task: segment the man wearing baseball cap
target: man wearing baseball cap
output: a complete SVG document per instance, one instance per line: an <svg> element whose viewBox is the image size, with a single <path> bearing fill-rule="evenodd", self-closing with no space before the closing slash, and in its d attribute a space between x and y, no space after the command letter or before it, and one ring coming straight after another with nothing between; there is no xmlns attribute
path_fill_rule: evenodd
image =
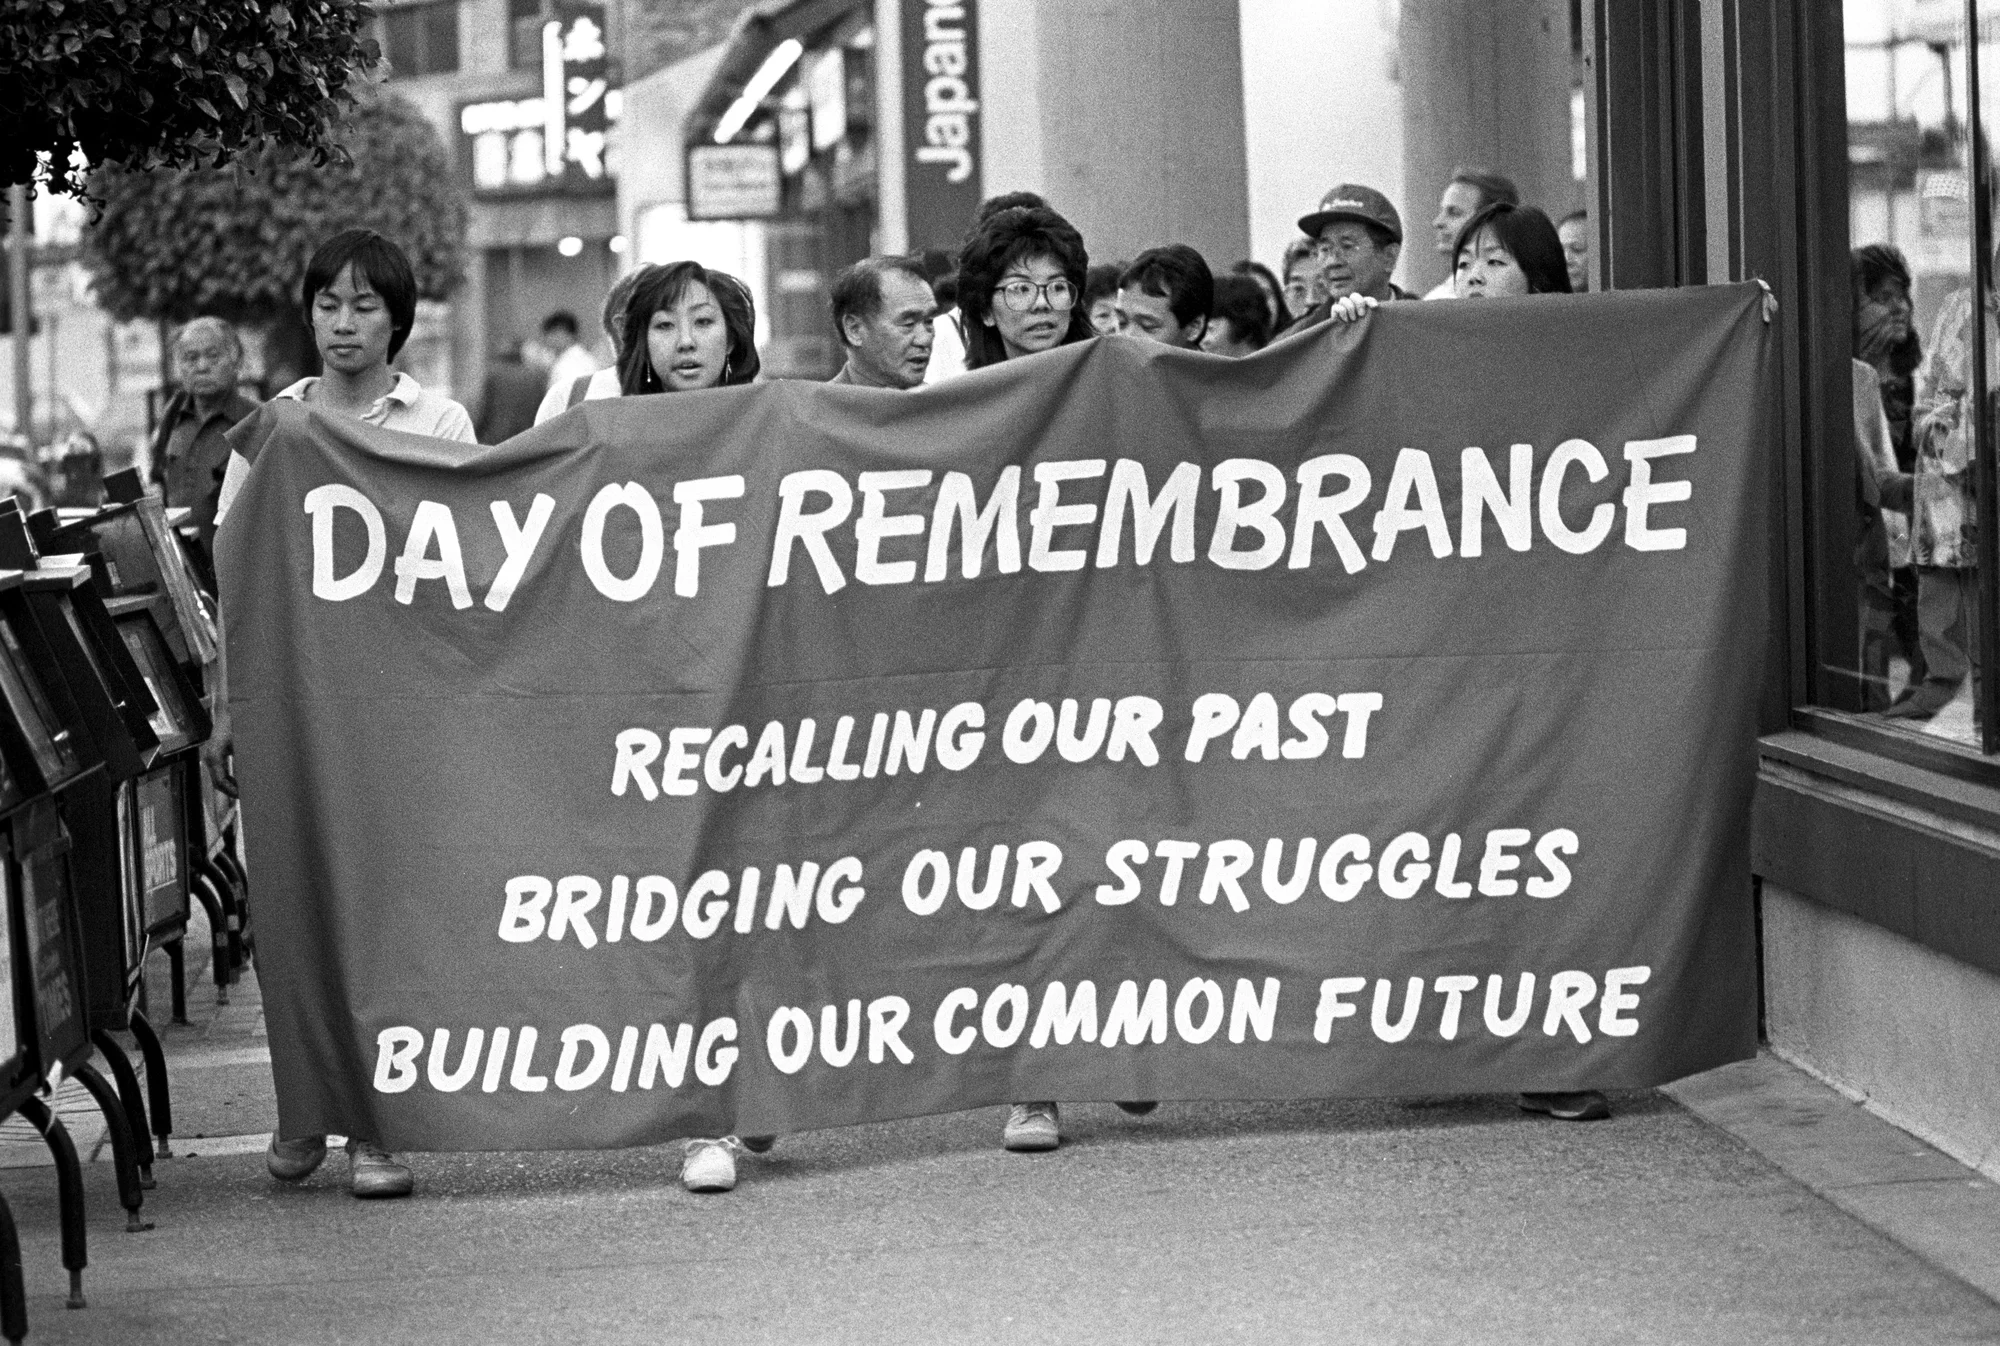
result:
<svg viewBox="0 0 2000 1346"><path fill-rule="evenodd" d="M1349 294L1360 294L1383 302L1417 298L1391 281L1403 238L1402 222L1394 205L1380 192L1359 184L1341 184L1326 192L1317 210L1299 220L1301 231L1314 240L1314 250L1329 297L1297 320L1283 335L1292 335L1327 319L1332 304Z"/></svg>

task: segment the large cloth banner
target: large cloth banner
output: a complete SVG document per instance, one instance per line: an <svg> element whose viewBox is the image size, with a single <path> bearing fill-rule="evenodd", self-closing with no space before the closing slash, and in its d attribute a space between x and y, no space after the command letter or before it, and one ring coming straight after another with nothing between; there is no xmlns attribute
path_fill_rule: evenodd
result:
<svg viewBox="0 0 2000 1346"><path fill-rule="evenodd" d="M1756 1026L1748 847L1756 690L1763 646L1765 345L1758 289L1746 287L1390 307L1235 361L1103 338L906 393L796 382L588 403L506 444L469 450L280 402L237 432L253 465L218 543L260 966L283 1133L358 1133L413 1150L613 1147L732 1132L776 1133L1026 1099L1242 1099L1642 1087L1750 1055Z"/></svg>

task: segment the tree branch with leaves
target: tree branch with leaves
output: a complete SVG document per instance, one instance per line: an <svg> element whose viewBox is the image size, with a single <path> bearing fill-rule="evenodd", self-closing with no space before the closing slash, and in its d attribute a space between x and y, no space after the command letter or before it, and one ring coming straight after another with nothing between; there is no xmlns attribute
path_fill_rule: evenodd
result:
<svg viewBox="0 0 2000 1346"><path fill-rule="evenodd" d="M287 146L323 164L335 151L335 130L381 55L369 32L373 10L357 0L0 0L0 120L11 132L0 145L0 176L6 186L33 181L46 155L46 190L86 198L87 165L119 164L134 170L212 168L259 147Z"/></svg>

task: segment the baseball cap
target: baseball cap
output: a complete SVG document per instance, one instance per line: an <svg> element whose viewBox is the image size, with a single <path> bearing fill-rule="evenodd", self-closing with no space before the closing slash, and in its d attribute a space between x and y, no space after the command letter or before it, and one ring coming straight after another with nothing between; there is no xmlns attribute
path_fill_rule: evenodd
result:
<svg viewBox="0 0 2000 1346"><path fill-rule="evenodd" d="M1387 230L1395 242L1400 243L1404 237L1400 216L1393 204L1382 193L1366 186L1348 183L1333 187L1321 199L1318 210L1300 219L1299 226L1306 236L1316 238L1325 225L1338 220L1352 220L1374 225Z"/></svg>

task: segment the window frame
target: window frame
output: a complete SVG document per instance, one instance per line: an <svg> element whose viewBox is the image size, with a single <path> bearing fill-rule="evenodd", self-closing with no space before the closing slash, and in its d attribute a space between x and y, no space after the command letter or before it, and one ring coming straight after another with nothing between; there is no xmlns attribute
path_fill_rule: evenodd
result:
<svg viewBox="0 0 2000 1346"><path fill-rule="evenodd" d="M1858 634L1851 547L1819 524L1831 503L1854 517L1849 220L1843 7L1839 0L1585 0L1594 78L1590 146L1597 174L1598 257L1610 287L1763 278L1778 297L1771 353L1765 589L1770 618L1764 654L1751 870L1757 877L1972 966L2000 970L2000 755L1898 731L1872 716L1826 707L1817 656L1830 621ZM1981 587L1984 736L1993 749L2000 676L1992 651L2000 570L1985 550ZM1976 282L1992 283L1991 187L1983 176L1972 185L1986 208L1975 213ZM1703 199L1711 238L1705 275L1689 228L1669 228L1669 183L1682 210ZM1983 418L1975 450L1993 461L1992 418ZM1980 518L1994 518L1993 473L1982 484ZM1699 62L1685 59L1690 18L1703 39ZM1687 124L1704 117L1707 155ZM1706 182L1684 170L1690 163L1706 165ZM2000 531L1988 526L1982 547L2000 541Z"/></svg>
<svg viewBox="0 0 2000 1346"><path fill-rule="evenodd" d="M459 73L463 61L461 16L458 0L406 0L384 5L377 10L377 37L384 57L390 60L393 77L405 79L425 78ZM410 70L397 67L391 54L390 26L392 22L405 23L418 58ZM440 64L433 58L434 14L449 13L450 43L449 64Z"/></svg>
<svg viewBox="0 0 2000 1346"><path fill-rule="evenodd" d="M541 26L557 15L554 0L507 0L507 48L508 70L540 70L542 63L541 40ZM535 21L534 38L529 42L522 42L522 24ZM535 14L524 12L532 5Z"/></svg>
<svg viewBox="0 0 2000 1346"><path fill-rule="evenodd" d="M1850 269L1848 139L1843 6L1836 0L1774 0L1766 5L1729 3L1736 58L1769 78L1741 81L1765 93L1739 97L1742 128L1730 150L1738 183L1768 183L1767 189L1743 193L1745 276L1765 277L1779 296L1780 459L1773 464L1775 504L1783 513L1781 553L1773 558L1771 592L1777 666L1767 669L1765 732L1790 728L1958 780L2000 785L2000 683L1993 675L2000 652L1995 616L2000 616L2000 515L1992 470L1981 472L1977 485L1978 642L1980 735L1977 744L1913 735L1859 711L1858 681L1828 668L1822 651L1857 647L1860 621L1852 577L1854 492L1851 393L1852 304ZM1972 206L1972 281L1981 293L1992 293L1992 171L1977 148L1984 142L1981 64L1975 43L1967 59L1966 108L1974 136L1967 149ZM1971 366L1974 406L1988 403L1984 324L1973 324ZM1974 428L1974 453L1982 463L1994 463L1995 425L1989 413ZM1965 33L1977 33L1976 0L1963 0Z"/></svg>

